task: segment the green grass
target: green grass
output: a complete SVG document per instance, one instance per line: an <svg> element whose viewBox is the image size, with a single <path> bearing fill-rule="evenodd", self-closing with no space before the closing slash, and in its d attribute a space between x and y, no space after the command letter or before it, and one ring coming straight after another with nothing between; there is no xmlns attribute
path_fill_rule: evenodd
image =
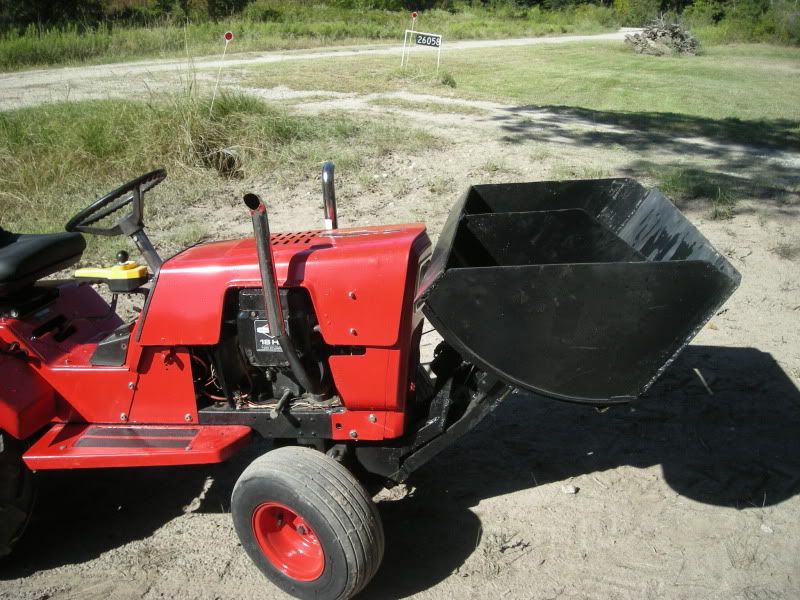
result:
<svg viewBox="0 0 800 600"><path fill-rule="evenodd" d="M423 132L394 125L390 120L356 119L343 114L328 114L324 117L295 116L249 96L218 96L212 114L208 102L188 94L157 99L150 103L112 100L47 105L0 114L0 159L4 166L0 179L0 225L16 231L58 231L71 215L97 197L133 177L163 165L172 175L157 193L148 196L148 222L157 229L171 229L176 245L200 234L181 226L180 214L209 189L224 193L227 179L243 179L279 172L283 178L314 173L322 161L335 155L338 167L354 171L368 160L394 152L411 152L421 148L437 147L438 141ZM87 257L99 256L109 259L118 240L90 236L91 247ZM236 156L233 170L221 157Z"/></svg>
<svg viewBox="0 0 800 600"><path fill-rule="evenodd" d="M377 56L337 58L335 70L326 58L310 63L278 63L252 70L245 80L249 86L268 87L283 85L296 89L323 89L332 91L370 93L401 90L452 97L498 101L519 106L517 122L525 117L526 108L544 107L564 116L593 120L599 123L635 128L671 138L702 135L727 143L758 144L779 147L800 147L800 49L759 45L713 47L699 57L653 57L634 54L619 42L590 43L536 46L443 53L443 64L458 84L453 89L435 78L433 57L418 55L408 70L401 70L393 58Z"/></svg>
<svg viewBox="0 0 800 600"><path fill-rule="evenodd" d="M255 8L239 17L218 22L190 23L164 21L148 26L129 27L109 24L87 29L74 26L58 29L41 30L33 26L23 33L11 32L0 35L0 70L14 70L41 65L110 62L150 57L198 56L218 54L223 50L222 35L227 29L233 31L236 37L229 48L229 52L239 52L302 48L340 44L361 43L368 41L401 44L404 29L410 26L409 13L362 9L348 9L313 3L288 3L270 8L269 14L260 14ZM456 12L434 10L421 13L416 29L441 33L445 40L478 39L601 32L614 29L618 26L611 8L588 6L562 11L543 11L538 8L510 10L496 10L465 7Z"/></svg>
<svg viewBox="0 0 800 600"><path fill-rule="evenodd" d="M683 58L638 56L617 42L542 46L445 53L444 65L458 85L452 89L435 76L432 57L418 55L408 70L401 70L392 59L374 56L339 59L334 73L323 60L299 69L296 65L278 64L251 73L248 84L259 86L287 85L294 88L366 93L401 91L436 94L444 97L497 101L512 106L505 115L493 116L505 131L504 141L522 150L530 145L558 144L568 156L570 146L595 149L599 157L605 152L624 150L642 157L631 163L628 174L649 179L680 202L708 201L714 218L731 217L738 199L755 198L778 204L797 191L797 174L789 170L778 170L758 161L736 158L733 145L759 146L779 150L800 150L800 49L760 45L737 45L713 47L700 56ZM607 171L579 172L567 164L560 173L557 168L553 176L567 178L610 175ZM698 137L717 143L719 150L705 149L695 144ZM591 127L569 127L572 120Z"/></svg>
<svg viewBox="0 0 800 600"><path fill-rule="evenodd" d="M711 217L717 219L726 219L733 216L733 210L737 201L753 194L753 187L748 180L740 181L738 186L735 179L699 169L687 168L674 168L652 167L651 173L659 183L659 188L670 197L683 202L704 198L711 202Z"/></svg>
<svg viewBox="0 0 800 600"><path fill-rule="evenodd" d="M508 176L512 175L516 172L501 160L490 159L481 166L481 171L487 175L492 176L502 176L500 175Z"/></svg>
<svg viewBox="0 0 800 600"><path fill-rule="evenodd" d="M573 45L521 48L502 52L503 62L498 51L487 52L484 60L472 65L462 56L448 57L447 66L458 82L458 91L487 95L525 104L571 106L595 110L692 114L716 119L730 117L746 119L800 115L800 108L795 100L800 92L800 50L750 47L746 56L728 47L711 48L702 56L688 58L640 56L617 43L599 43L590 46ZM785 86L777 85L776 77L784 82Z"/></svg>
<svg viewBox="0 0 800 600"><path fill-rule="evenodd" d="M394 58L376 56L318 59L299 70L296 64L278 63L254 70L247 80L250 84L268 87L282 84L297 89L322 89L343 92L373 92L403 90L418 92L431 91L440 95L512 102L520 104L582 107L587 109L689 114L713 118L737 117L742 119L792 117L800 116L800 104L795 101L800 94L800 49L758 45L717 47L709 49L704 55L688 58L640 56L629 51L622 43L597 42L444 52L443 63L458 83L454 90L437 82L433 74L435 61L431 56L417 55L409 70L401 71Z"/></svg>
<svg viewBox="0 0 800 600"><path fill-rule="evenodd" d="M489 112L485 109L464 104L452 103L446 103L431 101L415 101L402 98L386 97L370 99L370 104L411 111L423 111L429 113L456 114L475 115L485 115Z"/></svg>

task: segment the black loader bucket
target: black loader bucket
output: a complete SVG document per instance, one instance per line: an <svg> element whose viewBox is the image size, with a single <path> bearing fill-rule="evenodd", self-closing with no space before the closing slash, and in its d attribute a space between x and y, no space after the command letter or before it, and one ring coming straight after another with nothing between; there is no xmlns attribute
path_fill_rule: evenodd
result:
<svg viewBox="0 0 800 600"><path fill-rule="evenodd" d="M483 185L472 186L451 211L418 294L426 316L443 337L463 358L511 385L559 399L601 404L629 401L643 393L739 285L740 275L712 246L664 195L625 178L594 180Z"/></svg>

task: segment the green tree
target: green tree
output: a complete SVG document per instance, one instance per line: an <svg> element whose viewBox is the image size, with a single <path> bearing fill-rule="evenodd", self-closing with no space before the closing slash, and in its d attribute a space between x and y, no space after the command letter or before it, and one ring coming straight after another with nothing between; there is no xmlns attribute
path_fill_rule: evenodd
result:
<svg viewBox="0 0 800 600"><path fill-rule="evenodd" d="M99 0L0 0L0 28L5 30L14 27L24 27L31 24L51 25L69 23L76 23L90 25L97 23L103 17L103 3Z"/></svg>

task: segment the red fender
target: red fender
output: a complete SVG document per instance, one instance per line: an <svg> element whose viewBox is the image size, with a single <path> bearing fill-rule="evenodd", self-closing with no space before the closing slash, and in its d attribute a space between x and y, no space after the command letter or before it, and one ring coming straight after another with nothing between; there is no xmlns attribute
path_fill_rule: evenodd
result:
<svg viewBox="0 0 800 600"><path fill-rule="evenodd" d="M55 394L52 388L32 369L21 359L13 356L0 354L0 429L18 439L27 438L51 421L55 415Z"/></svg>

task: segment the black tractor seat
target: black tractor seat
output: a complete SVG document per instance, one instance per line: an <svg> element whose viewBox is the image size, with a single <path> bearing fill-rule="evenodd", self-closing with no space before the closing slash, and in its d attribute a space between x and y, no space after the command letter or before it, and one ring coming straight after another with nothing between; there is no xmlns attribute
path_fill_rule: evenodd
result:
<svg viewBox="0 0 800 600"><path fill-rule="evenodd" d="M0 297L8 297L31 285L36 281L75 263L79 260L86 246L86 242L80 233L30 234L13 233L0 228Z"/></svg>

